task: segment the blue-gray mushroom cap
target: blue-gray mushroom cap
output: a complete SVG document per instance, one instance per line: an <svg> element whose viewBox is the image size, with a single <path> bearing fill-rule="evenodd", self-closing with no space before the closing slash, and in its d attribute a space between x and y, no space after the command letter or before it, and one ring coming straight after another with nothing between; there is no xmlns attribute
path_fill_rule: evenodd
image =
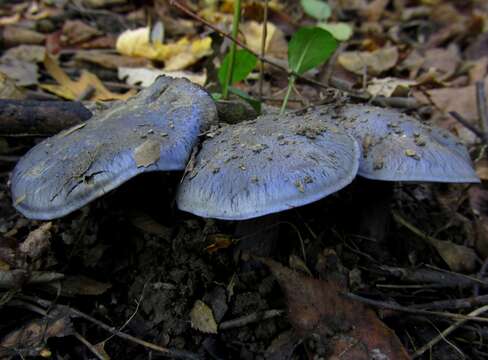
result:
<svg viewBox="0 0 488 360"><path fill-rule="evenodd" d="M126 102L119 103L82 124L77 125L43 141L31 149L18 163L13 171L11 179L11 189L14 206L28 218L39 219L51 219L60 217L78 209L137 175L144 172L157 171L184 170L193 147L198 143L198 136L217 120L216 107L209 94L198 86L186 80L159 77L154 84Z"/></svg>
<svg viewBox="0 0 488 360"><path fill-rule="evenodd" d="M395 110L366 105L352 104L347 104L338 106L320 107L316 108L312 112L327 123L331 123L344 128L349 133L357 139L361 146L362 152L359 168L358 175L375 180L425 182L453 182L466 183L479 182L468 153L464 145L448 131L427 125L412 117Z"/></svg>
<svg viewBox="0 0 488 360"><path fill-rule="evenodd" d="M254 120L220 128L212 137L203 143L192 170L188 173L178 190L177 201L179 209L204 217L231 220L247 219L281 211L311 203L339 190L349 184L354 178L358 169L360 152L359 146L353 138L338 127L307 116L281 115L273 114L259 117Z"/></svg>

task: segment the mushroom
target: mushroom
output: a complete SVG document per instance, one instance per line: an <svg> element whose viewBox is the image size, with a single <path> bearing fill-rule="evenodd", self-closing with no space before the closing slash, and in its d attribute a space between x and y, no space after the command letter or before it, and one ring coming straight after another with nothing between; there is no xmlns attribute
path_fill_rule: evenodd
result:
<svg viewBox="0 0 488 360"><path fill-rule="evenodd" d="M271 114L249 121L230 126L225 126L203 143L193 169L185 178L178 190L177 201L179 209L204 217L231 220L243 220L277 212L311 203L339 190L349 184L354 178L358 169L360 152L359 146L355 140L334 124L327 124L316 118L310 116L282 115Z"/></svg>
<svg viewBox="0 0 488 360"><path fill-rule="evenodd" d="M327 123L332 123L344 128L349 133L356 138L362 148L362 153L358 175L374 180L425 182L450 182L467 183L480 182L472 166L470 157L465 147L450 133L441 129L424 124L411 116L405 115L395 110L366 105L354 104L347 104L334 107L318 107L311 112Z"/></svg>
<svg viewBox="0 0 488 360"><path fill-rule="evenodd" d="M208 93L198 86L186 80L159 77L154 84L126 102L117 104L107 110L96 115L86 122L77 125L41 142L30 150L17 164L12 174L11 181L12 196L15 208L29 218L45 220L63 216L76 210L139 174L152 171L167 171L184 169L201 132L207 130L218 118L215 104Z"/></svg>

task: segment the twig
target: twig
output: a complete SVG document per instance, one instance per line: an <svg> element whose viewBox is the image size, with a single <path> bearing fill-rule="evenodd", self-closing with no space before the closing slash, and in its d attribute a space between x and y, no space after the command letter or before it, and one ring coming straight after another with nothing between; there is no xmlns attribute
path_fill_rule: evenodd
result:
<svg viewBox="0 0 488 360"><path fill-rule="evenodd" d="M476 96L477 108L480 120L480 125L482 130L486 137L488 137L488 112L486 94L484 82L480 81L476 81Z"/></svg>
<svg viewBox="0 0 488 360"><path fill-rule="evenodd" d="M91 351L94 356L101 360L105 360L105 359L90 342L80 334L78 332L74 332L74 337L76 338L82 343Z"/></svg>
<svg viewBox="0 0 488 360"><path fill-rule="evenodd" d="M150 279L148 279L144 284L140 296L138 300L136 300L136 307L133 313L126 321L123 325L119 327L119 331L121 331L130 323L137 313L142 302L144 297L145 290ZM105 343L114 337L113 333L111 336L106 339L101 342Z"/></svg>
<svg viewBox="0 0 488 360"><path fill-rule="evenodd" d="M342 293L342 295L352 300L358 301L374 307L381 308L389 309L395 311L409 313L419 315L423 315L434 316L456 320L476 321L484 323L488 323L488 318L483 317L466 315L458 314L447 312L441 312L416 309L411 308L386 302L369 299L352 293L346 292L348 293Z"/></svg>
<svg viewBox="0 0 488 360"><path fill-rule="evenodd" d="M268 0L265 0L264 7L263 22L263 26L261 42L261 57L265 56L266 45L267 35L268 11ZM263 95L264 73L264 63L261 59L260 61L259 84L259 98L261 102L262 100Z"/></svg>
<svg viewBox="0 0 488 360"><path fill-rule="evenodd" d="M255 322L272 318L282 315L284 312L284 310L278 310L275 309L262 312L256 312L239 318L226 321L221 323L219 327L220 330L225 330L233 328L242 327L248 324Z"/></svg>
<svg viewBox="0 0 488 360"><path fill-rule="evenodd" d="M384 272L389 275L411 282L417 282L428 283L430 287L464 288L471 287L475 284L479 284L485 288L488 286L488 282L483 279L477 279L472 277L468 277L459 273L451 272L445 272L438 269L413 269L382 266L380 268L381 272L384 276Z"/></svg>
<svg viewBox="0 0 488 360"><path fill-rule="evenodd" d="M200 360L200 357L196 354L188 351L165 348L155 344L138 338L118 330L114 327L108 325L78 310L65 305L54 305L51 301L29 296L23 295L17 297L20 299L31 301L38 304L51 307L55 310L71 314L73 316L81 318L91 322L110 333L118 337L137 344L154 351L164 354L169 357L193 360Z"/></svg>
<svg viewBox="0 0 488 360"><path fill-rule="evenodd" d="M448 113L457 121L473 133L481 140L486 143L488 139L488 137L482 132L472 125L466 120L458 113L456 111L452 111Z"/></svg>
<svg viewBox="0 0 488 360"><path fill-rule="evenodd" d="M394 218L396 222L405 227L420 238L424 239L427 243L435 247L433 244L440 241L430 236L429 236L400 216L397 212L393 211L392 212L393 218Z"/></svg>
<svg viewBox="0 0 488 360"><path fill-rule="evenodd" d="M451 333L459 327L468 321L470 319L462 319L453 324L447 328L441 333L426 344L417 350L412 356L413 359L421 355L426 351L432 348L436 344L440 341L444 339ZM488 305L485 305L473 311L466 316L468 317L475 317L482 314L488 310Z"/></svg>
<svg viewBox="0 0 488 360"><path fill-rule="evenodd" d="M466 298L443 300L420 304L415 304L411 306L412 308L423 309L440 310L473 308L471 307L482 305L488 305L488 295L482 295Z"/></svg>
<svg viewBox="0 0 488 360"><path fill-rule="evenodd" d="M140 345L154 351L158 352L163 353L167 356L184 359L199 360L200 358L198 355L187 351L170 349L162 347L153 343L140 339L128 334L120 331L115 328L108 325L76 309L74 309L64 305L59 305L56 307L61 307L67 309L71 313L76 316L80 317L91 322L109 332L121 338L132 342Z"/></svg>

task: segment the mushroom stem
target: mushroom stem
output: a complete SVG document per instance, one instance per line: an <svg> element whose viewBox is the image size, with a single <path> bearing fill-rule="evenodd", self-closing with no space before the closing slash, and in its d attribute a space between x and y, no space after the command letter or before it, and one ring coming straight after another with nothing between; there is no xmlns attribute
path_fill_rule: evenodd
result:
<svg viewBox="0 0 488 360"><path fill-rule="evenodd" d="M382 251L381 249L386 242L386 238L390 221L390 209L393 196L393 182L376 181L363 178L357 178L359 194L358 199L360 201L359 216L359 234L363 237L369 239L373 242L370 248L376 255L381 255Z"/></svg>
<svg viewBox="0 0 488 360"><path fill-rule="evenodd" d="M280 220L280 214L270 214L268 215L247 220L239 221L236 226L235 233L235 237L239 240L234 250L235 257L239 257L243 253L247 253L254 256L265 257L269 257L276 254L278 247L278 243L279 227L277 225ZM251 259L242 264L243 270L250 270L262 266L261 262Z"/></svg>

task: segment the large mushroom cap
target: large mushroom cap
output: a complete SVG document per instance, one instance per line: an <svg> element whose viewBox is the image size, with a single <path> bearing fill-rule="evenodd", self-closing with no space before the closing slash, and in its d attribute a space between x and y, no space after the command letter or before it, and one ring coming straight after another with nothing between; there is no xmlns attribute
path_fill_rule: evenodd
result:
<svg viewBox="0 0 488 360"><path fill-rule="evenodd" d="M217 118L216 107L209 94L198 86L186 80L160 77L154 84L126 102L118 104L83 123L49 138L32 148L17 164L12 174L11 183L12 195L15 207L27 217L35 219L50 219L66 215L111 190L140 173L154 171L183 170L202 130L206 130Z"/></svg>
<svg viewBox="0 0 488 360"><path fill-rule="evenodd" d="M315 114L328 123L333 123L343 127L358 140L362 147L362 154L358 174L369 179L392 181L464 182L479 182L466 149L454 136L444 130L426 125L411 116L405 115L395 110L366 105L348 104L335 107L321 107L314 110Z"/></svg>
<svg viewBox="0 0 488 360"><path fill-rule="evenodd" d="M311 203L339 190L351 182L356 175L360 153L359 145L353 138L332 124L328 125L319 120L308 117L288 115L269 115L260 117L255 120L221 128L217 134L204 142L193 169L185 178L178 191L177 202L180 209L204 217L232 220L238 220L256 217Z"/></svg>

